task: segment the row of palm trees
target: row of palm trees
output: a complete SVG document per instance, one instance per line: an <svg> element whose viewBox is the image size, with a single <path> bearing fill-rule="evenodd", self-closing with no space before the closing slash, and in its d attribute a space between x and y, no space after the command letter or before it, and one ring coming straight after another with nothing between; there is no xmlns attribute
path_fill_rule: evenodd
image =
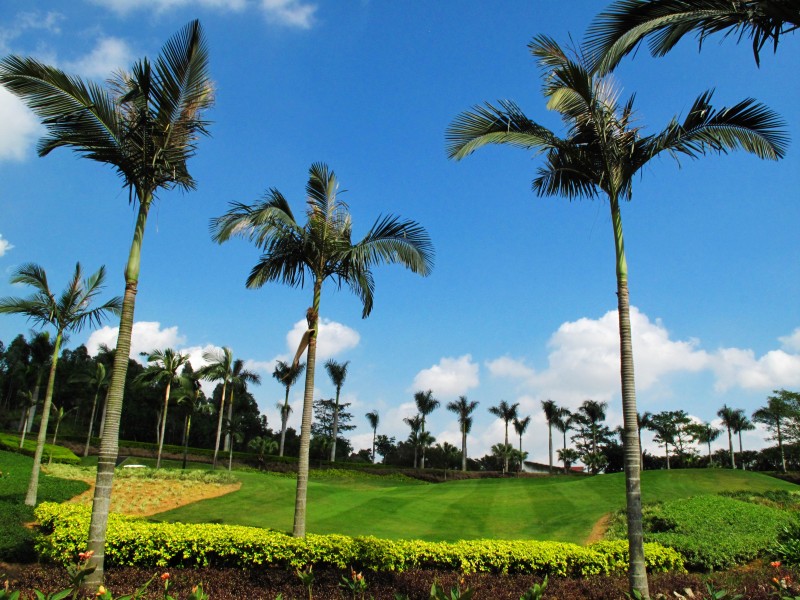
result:
<svg viewBox="0 0 800 600"><path fill-rule="evenodd" d="M768 40L777 48L779 37L799 25L798 9L790 0L708 1L702 8L684 0L618 0L590 29L591 52L571 58L551 38L537 37L530 47L545 72L544 91L549 107L562 114L568 133L563 139L526 117L514 102L477 107L457 118L448 130L448 152L456 160L491 142L544 151L545 164L534 181L534 190L541 195L608 197L614 230L621 347L621 376L624 420L631 592L649 598L643 551L636 410L626 265L619 201L630 198L633 178L650 159L664 152L692 157L740 148L764 158L781 158L787 144L776 115L752 100L719 111L710 105L711 92L700 95L682 123L674 120L658 135L643 136L634 121L632 99L623 105L603 74L646 37L656 40L655 50L666 53L686 32L699 32L702 39L713 32L733 30L752 38L755 56ZM208 54L200 24L194 20L169 41L155 61L138 60L128 72L120 71L107 89L75 78L30 58L12 56L0 61L0 83L19 97L41 118L48 132L39 145L40 156L65 146L82 156L111 166L121 177L138 211L125 277L118 338L99 461L89 538L95 570L87 583L96 588L103 580L104 545L125 380L146 221L156 193L176 187L190 190L196 185L187 167L199 137L207 133L203 114L213 103L213 88L208 72ZM310 172L308 223L298 226L284 199L274 190L262 205L237 205L213 225L217 242L241 234L255 242L264 253L247 282L248 287L259 287L269 280L302 287L305 273L313 280L313 304L307 312L308 329L297 354L307 351L306 376L294 534L304 536L308 449L321 283L331 277L349 285L362 301L364 317L371 311L374 286L370 267L380 262L398 262L425 276L432 266L432 248L425 232L414 223L388 218L376 223L368 237L353 246L347 209L335 200L336 181L323 165L315 165Z"/></svg>

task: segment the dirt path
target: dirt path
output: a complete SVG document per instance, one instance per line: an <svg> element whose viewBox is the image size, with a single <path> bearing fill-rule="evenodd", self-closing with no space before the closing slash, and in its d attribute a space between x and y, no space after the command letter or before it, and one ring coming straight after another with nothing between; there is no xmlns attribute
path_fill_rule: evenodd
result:
<svg viewBox="0 0 800 600"><path fill-rule="evenodd" d="M610 520L610 514L605 514L595 523L589 535L584 543L587 545L600 541L604 538L605 533L607 532Z"/></svg>

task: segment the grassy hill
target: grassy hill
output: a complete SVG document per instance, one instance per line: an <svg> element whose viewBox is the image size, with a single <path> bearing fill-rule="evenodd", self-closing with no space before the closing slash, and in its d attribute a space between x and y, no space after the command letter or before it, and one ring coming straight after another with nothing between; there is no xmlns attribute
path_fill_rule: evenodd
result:
<svg viewBox="0 0 800 600"><path fill-rule="evenodd" d="M586 478L567 477L471 480L432 484L389 478L329 475L313 477L309 484L307 530L311 533L337 533L349 535L372 535L391 539L411 538L445 541L486 538L551 540L583 543L598 520L607 513L624 508L624 475L620 473ZM156 519L170 521L227 523L290 530L293 516L295 480L288 477L242 471L240 491L225 496L207 500L157 515ZM775 489L800 490L797 486L762 474L721 469L650 471L642 473L643 502L663 501L703 494L742 490L757 492Z"/></svg>

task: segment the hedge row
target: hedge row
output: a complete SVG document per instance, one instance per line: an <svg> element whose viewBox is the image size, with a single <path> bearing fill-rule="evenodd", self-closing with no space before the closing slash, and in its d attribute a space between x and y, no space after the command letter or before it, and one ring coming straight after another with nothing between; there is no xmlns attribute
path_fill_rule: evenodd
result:
<svg viewBox="0 0 800 600"><path fill-rule="evenodd" d="M0 449L18 453L28 456L34 456L37 442L36 434L30 434L25 440L23 444L23 448L19 449L19 435L0 433ZM80 464L80 459L70 450L61 446L45 443L43 451L42 460L45 464L49 461L51 457L53 462L68 464Z"/></svg>
<svg viewBox="0 0 800 600"><path fill-rule="evenodd" d="M539 575L588 576L623 572L627 567L627 542L602 542L588 547L558 542L479 540L450 543L413 540L388 540L371 537L350 537L339 535L309 535L305 538L295 538L280 532L250 527L213 524L154 523L113 513L109 518L105 553L107 563L122 566L226 567L249 568L258 565L298 568L307 565L365 569L376 571L403 571L411 569L443 569L464 572L526 573ZM37 550L43 558L68 564L84 549L90 518L90 507L67 504L42 503L34 512L44 534L37 542ZM649 571L683 570L683 559L677 551L655 544L646 544L646 557Z"/></svg>

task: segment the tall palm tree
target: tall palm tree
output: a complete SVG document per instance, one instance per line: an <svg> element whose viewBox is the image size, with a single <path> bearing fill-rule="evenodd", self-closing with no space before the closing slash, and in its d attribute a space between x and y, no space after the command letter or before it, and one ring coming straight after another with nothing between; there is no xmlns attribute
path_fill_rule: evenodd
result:
<svg viewBox="0 0 800 600"><path fill-rule="evenodd" d="M52 326L56 333L54 341L49 373L31 476L24 503L29 506L36 506L39 473L50 413L57 365L62 342L67 332L79 332L85 327L99 326L108 313L119 314L121 309L121 299L116 297L97 307L91 306L104 287L105 277L105 267L101 268L84 280L80 264L76 264L75 271L63 292L57 296L50 288L45 270L39 265L28 263L19 267L10 278L11 285L24 285L32 287L35 293L25 298L10 297L0 298L0 314L13 314L24 315L38 327Z"/></svg>
<svg viewBox="0 0 800 600"><path fill-rule="evenodd" d="M332 435L330 458L330 462L335 462L336 454L336 443L338 435L339 402L341 389L346 379L349 362L339 363L330 358L325 364L324 367L336 389L336 394L333 414Z"/></svg>
<svg viewBox="0 0 800 600"><path fill-rule="evenodd" d="M694 423L690 426L689 430L693 440L698 443L707 445L708 453L709 466L713 466L713 462L711 450L711 443L717 439L718 439L721 434L721 430L714 427L709 422L704 422L702 423Z"/></svg>
<svg viewBox="0 0 800 600"><path fill-rule="evenodd" d="M289 404L289 395L290 389L296 382L305 369L305 364L301 363L294 365L279 360L276 364L275 368L272 374L274 378L280 382L285 388L285 398L283 404L277 404L281 417L281 432L279 450L279 456L283 457L286 431L289 415L292 409Z"/></svg>
<svg viewBox="0 0 800 600"><path fill-rule="evenodd" d="M373 431L372 452L372 457L373 465L376 461L375 448L377 432L377 428L380 420L378 410L373 410L365 415Z"/></svg>
<svg viewBox="0 0 800 600"><path fill-rule="evenodd" d="M188 356L180 353L171 348L167 348L163 350L156 350L147 355L147 360L150 365L137 379L154 384L164 382L165 386L164 402L159 430L159 436L156 469L160 468L163 445L166 428L167 414L172 385L177 379L179 370L188 360Z"/></svg>
<svg viewBox="0 0 800 600"><path fill-rule="evenodd" d="M720 417L722 425L727 429L729 445L730 463L732 469L736 469L732 436L732 432L736 422L736 410L729 407L725 404L722 408L717 411L717 416Z"/></svg>
<svg viewBox="0 0 800 600"><path fill-rule="evenodd" d="M434 398L431 390L426 391L417 391L414 395L414 400L421 418L421 435L426 432L425 423L426 425L426 417L431 414L434 410L440 406L440 401ZM426 446L422 445L421 468L425 469Z"/></svg>
<svg viewBox="0 0 800 600"><path fill-rule="evenodd" d="M507 447L509 445L508 436L508 426L511 421L517 417L517 411L520 403L516 403L512 405L508 404L505 400L501 400L497 406L492 406L487 410L491 413L504 421L505 431L504 443ZM506 455L504 463L504 473L508 473L508 462L509 456Z"/></svg>
<svg viewBox="0 0 800 600"><path fill-rule="evenodd" d="M561 410L554 401L549 399L541 401L541 406L548 424L548 438L549 460L549 471L552 475L553 469L553 448L552 429L555 422L560 415Z"/></svg>
<svg viewBox="0 0 800 600"><path fill-rule="evenodd" d="M695 34L701 47L706 38L716 33L751 39L755 63L760 65L760 51L769 41L776 52L781 37L800 28L800 5L793 0L617 0L595 18L588 32L588 44L597 68L602 72L613 70L623 57L637 48L646 38L649 42L649 50L653 56L665 56L685 35Z"/></svg>
<svg viewBox="0 0 800 600"><path fill-rule="evenodd" d="M31 430L39 401L42 381L46 373L48 373L50 368L54 346L50 338L49 332L43 331L33 335L28 344L30 351L30 363L29 368L34 372L34 384L31 399L31 405L27 415L20 443L21 449L24 438L24 433Z"/></svg>
<svg viewBox="0 0 800 600"><path fill-rule="evenodd" d="M665 458L667 471L671 469L669 445L674 445L677 431L675 415L674 411L662 411L651 416L647 428L655 433L654 440L657 444L663 444L665 448Z"/></svg>
<svg viewBox="0 0 800 600"><path fill-rule="evenodd" d="M248 382L258 385L262 384L260 375L245 368L245 362L240 359L236 359L233 363L230 380L228 410L227 419L231 424L235 421L233 416L235 393L246 394ZM225 440L225 449L230 451L232 444L231 434L227 434Z"/></svg>
<svg viewBox="0 0 800 600"><path fill-rule="evenodd" d="M569 430L573 428L572 426L575 421L575 416L566 408L561 408L553 421L553 425L558 431L562 433L563 441L562 451L567 451L567 446L566 437ZM568 468L566 462L565 461L563 471L566 475ZM559 455L562 453L559 450Z"/></svg>
<svg viewBox="0 0 800 600"><path fill-rule="evenodd" d="M447 409L457 415L460 430L462 437L462 471L467 472L467 435L470 430L472 422L471 415L477 407L479 403L476 401L468 401L466 396L460 396L458 400L448 403Z"/></svg>
<svg viewBox="0 0 800 600"><path fill-rule="evenodd" d="M76 375L71 380L75 382L84 383L94 390L94 394L90 416L86 443L84 449L83 456L87 457L88 455L96 414L98 399L102 390L108 386L109 380L108 374L105 365L100 362L95 362L95 368L94 372L83 373Z"/></svg>
<svg viewBox="0 0 800 600"><path fill-rule="evenodd" d="M797 416L800 400L800 394L781 389L772 391L774 395L767 398L767 404L756 410L752 415L753 421L764 424L769 429L775 432L775 438L778 443L781 461L781 472L786 473L786 465L783 435L785 420Z"/></svg>
<svg viewBox="0 0 800 600"><path fill-rule="evenodd" d="M125 286L114 365L107 403L107 421L100 447L88 547L93 552L92 565L96 569L87 579L87 586L95 588L102 584L105 537L115 463L117 458L119 425L126 379L143 241L148 212L158 192L176 187L191 191L196 185L187 168L187 162L195 153L199 136L207 133L202 113L213 105L213 90L208 73L208 51L199 21L192 21L171 38L154 62L144 59L135 62L129 72L118 71L107 89L91 81L87 82L30 58L11 56L0 61L0 84L19 97L40 117L48 133L39 143L38 152L41 157L60 147L70 148L81 156L111 166L122 179L129 192L129 201L139 205L125 273Z"/></svg>
<svg viewBox="0 0 800 600"><path fill-rule="evenodd" d="M742 470L746 470L746 467L743 454L742 431L750 431L755 429L755 425L750 420L743 409L736 409L733 422L733 433L738 436L741 465Z"/></svg>
<svg viewBox="0 0 800 600"><path fill-rule="evenodd" d="M418 450L420 446L420 438L423 432L422 427L422 420L421 415L414 415L416 416L403 418L403 420L410 428L409 442L412 444L414 451L414 459L413 466L415 470L418 465Z"/></svg>
<svg viewBox="0 0 800 600"><path fill-rule="evenodd" d="M182 469L186 469L187 463L188 448L191 425L192 418L194 414L210 414L213 409L211 405L207 400L200 384L198 373L183 373L178 380L178 385L172 394L179 406L182 406L185 412L183 438L183 456Z"/></svg>
<svg viewBox="0 0 800 600"><path fill-rule="evenodd" d="M586 399L578 409L578 413L589 428L592 435L592 452L595 456L598 454L597 439L597 435L600 423L605 420L606 416L607 402L600 402L590 399Z"/></svg>
<svg viewBox="0 0 800 600"><path fill-rule="evenodd" d="M198 375L203 379L211 381L220 381L222 385L215 444L212 465L216 468L222 433L226 399L228 386L231 382L234 362L232 351L229 347L223 347L221 351L215 350L207 351L203 353L203 359L208 363L198 370Z"/></svg>
<svg viewBox="0 0 800 600"><path fill-rule="evenodd" d="M515 431L519 437L519 444L520 464L519 471L522 472L523 468L523 460L522 439L523 435L527 429L530 424L531 420L531 416L527 416L523 419L515 418L514 417L513 424Z"/></svg>
<svg viewBox="0 0 800 600"><path fill-rule="evenodd" d="M608 198L615 243L622 399L625 436L625 462L631 593L649 596L644 560L638 437L627 269L620 204L631 197L634 178L651 159L664 153L674 156L698 157L709 151L720 153L741 148L762 158L778 159L784 155L787 141L780 118L771 111L750 98L730 108L716 110L711 104L711 91L697 97L682 124L675 118L657 135L643 135L634 114L632 98L621 106L618 92L611 82L594 75L586 58L569 56L551 37L539 36L528 47L538 60L544 74L544 92L549 108L559 113L567 130L565 137L560 137L545 127L529 119L513 101L501 101L498 108L490 104L479 106L456 117L447 130L448 156L460 160L486 144L506 144L545 154L545 161L533 182L533 190L540 195L563 195L568 198L604 196Z"/></svg>
<svg viewBox="0 0 800 600"><path fill-rule="evenodd" d="M372 312L374 291L373 266L385 263L398 263L423 276L429 274L433 265L433 247L425 230L417 223L390 216L380 217L361 241L353 243L351 218L348 206L337 197L338 181L334 173L325 164L317 163L311 166L306 187L307 197L306 224L298 223L284 196L276 189L269 190L262 202L250 206L235 202L225 215L212 220L211 227L213 240L221 243L235 236L243 237L254 242L264 252L247 279L247 288L257 288L276 280L292 287L303 287L307 276L312 280L313 292L312 306L306 311L308 328L298 349L297 358L306 350L306 375L301 430L293 535L305 537L307 487L316 354L320 304L323 282L328 279L347 284L362 302L362 317L366 318Z"/></svg>

